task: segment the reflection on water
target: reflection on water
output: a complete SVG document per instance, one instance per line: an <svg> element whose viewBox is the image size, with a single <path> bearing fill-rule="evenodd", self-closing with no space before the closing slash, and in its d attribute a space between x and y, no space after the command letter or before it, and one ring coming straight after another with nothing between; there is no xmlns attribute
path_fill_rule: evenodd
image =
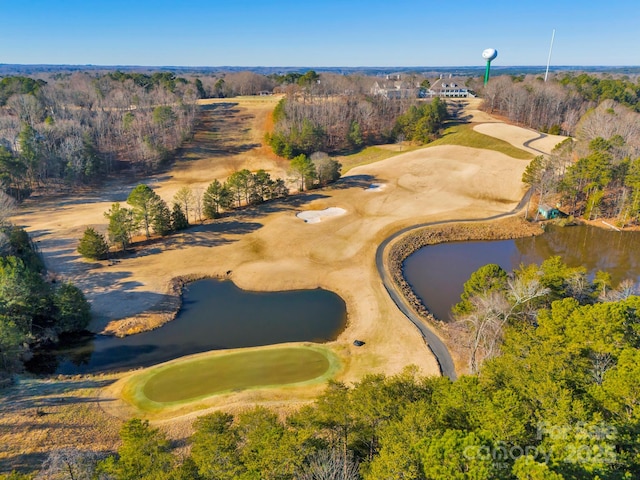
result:
<svg viewBox="0 0 640 480"><path fill-rule="evenodd" d="M423 247L405 260L403 268L406 279L427 307L438 318L448 320L451 307L458 302L464 284L475 270L489 263L496 263L509 272L523 264L540 263L551 256L558 255L570 266L585 266L590 275L601 269L611 274L614 285L627 278L640 280L640 259L638 255L640 244L640 232L620 232L585 226L578 226L561 228L550 226L543 235L503 241L465 242L456 242Z"/></svg>
<svg viewBox="0 0 640 480"><path fill-rule="evenodd" d="M250 292L241 290L229 281L203 280L191 284L185 289L182 309L176 319L155 330L123 338L97 336L71 337L54 349L38 352L27 368L34 373L47 373L70 374L93 372L117 371L156 364L186 355L210 350L256 346L295 341L325 342L335 339L346 325L346 305L340 297L333 293L322 289L281 292Z"/></svg>
<svg viewBox="0 0 640 480"><path fill-rule="evenodd" d="M637 254L640 246L640 232L619 232L592 227L580 226L563 228L557 227L550 227L547 233L540 236L514 240L515 245L525 258L530 255L532 260L528 259L526 263L539 263L540 259L544 259L554 255L560 255L569 266L585 266L590 274L600 270L610 273L614 284L628 278L637 279L640 275L640 259Z"/></svg>

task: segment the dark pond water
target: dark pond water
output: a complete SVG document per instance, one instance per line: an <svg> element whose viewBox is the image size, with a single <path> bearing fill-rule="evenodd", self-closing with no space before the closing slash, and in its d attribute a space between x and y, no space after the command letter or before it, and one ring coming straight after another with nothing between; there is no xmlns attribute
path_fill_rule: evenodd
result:
<svg viewBox="0 0 640 480"><path fill-rule="evenodd" d="M424 247L408 257L404 263L405 278L430 311L438 318L448 320L451 307L458 302L464 284L475 270L489 263L498 264L508 272L522 264L540 263L551 256L558 255L570 266L585 265L590 275L601 269L611 274L614 285L627 278L640 280L640 232L620 232L585 226L576 226L563 228L550 226L543 235L519 239L499 241L455 242Z"/></svg>
<svg viewBox="0 0 640 480"><path fill-rule="evenodd" d="M346 325L346 305L338 295L322 289L279 292L257 292L243 291L229 281L201 280L188 285L184 292L182 309L176 319L155 330L123 338L100 336L88 336L65 339L64 345L51 350L39 352L26 367L34 373L49 373L68 374L119 371L137 367L149 366L186 355L210 350L256 346L296 341L326 342L335 339Z"/></svg>

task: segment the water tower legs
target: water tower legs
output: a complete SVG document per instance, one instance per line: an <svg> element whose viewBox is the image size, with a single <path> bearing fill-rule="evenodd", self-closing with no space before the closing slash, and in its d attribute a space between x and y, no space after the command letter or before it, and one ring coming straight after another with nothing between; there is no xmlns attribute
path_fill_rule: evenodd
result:
<svg viewBox="0 0 640 480"><path fill-rule="evenodd" d="M486 67L484 79L484 86L485 84L485 87L488 82L490 74L490 68L491 60L488 60L486 63Z"/></svg>

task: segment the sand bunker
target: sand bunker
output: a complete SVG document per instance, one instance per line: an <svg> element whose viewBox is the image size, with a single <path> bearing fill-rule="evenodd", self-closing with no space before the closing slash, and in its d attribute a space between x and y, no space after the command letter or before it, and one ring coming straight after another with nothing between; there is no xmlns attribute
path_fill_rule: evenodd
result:
<svg viewBox="0 0 640 480"><path fill-rule="evenodd" d="M556 135L543 134L537 131L509 124L501 123L486 123L477 125L472 128L477 132L503 140L519 148L530 151L535 154L543 153L548 153L559 143L566 139L567 137Z"/></svg>
<svg viewBox="0 0 640 480"><path fill-rule="evenodd" d="M345 209L338 207L330 207L323 210L312 210L300 212L296 216L301 219L306 223L317 223L321 222L323 218L337 216L342 215L347 212Z"/></svg>

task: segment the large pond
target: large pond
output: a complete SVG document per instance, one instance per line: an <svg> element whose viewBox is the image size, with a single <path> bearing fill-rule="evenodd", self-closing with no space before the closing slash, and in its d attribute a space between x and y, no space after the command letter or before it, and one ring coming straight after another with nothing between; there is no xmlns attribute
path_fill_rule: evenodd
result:
<svg viewBox="0 0 640 480"><path fill-rule="evenodd" d="M57 348L39 352L27 366L33 373L48 373L69 374L119 371L139 367L149 366L186 355L210 350L257 346L287 342L307 341L324 342L334 340L346 326L346 304L338 295L322 289L279 292L257 292L243 291L229 281L201 280L186 286L183 296L183 305L176 319L155 330L123 338L92 335L67 339Z"/></svg>
<svg viewBox="0 0 640 480"><path fill-rule="evenodd" d="M590 275L601 269L611 274L614 285L627 278L640 280L640 232L622 232L586 226L560 227L550 226L543 235L512 240L494 241L453 242L423 247L408 257L403 264L404 277L432 314L442 320L449 320L451 307L457 303L463 290L463 285L475 270L489 263L498 264L507 271L511 271L523 264L540 263L551 256L558 255L570 266L585 266Z"/></svg>

